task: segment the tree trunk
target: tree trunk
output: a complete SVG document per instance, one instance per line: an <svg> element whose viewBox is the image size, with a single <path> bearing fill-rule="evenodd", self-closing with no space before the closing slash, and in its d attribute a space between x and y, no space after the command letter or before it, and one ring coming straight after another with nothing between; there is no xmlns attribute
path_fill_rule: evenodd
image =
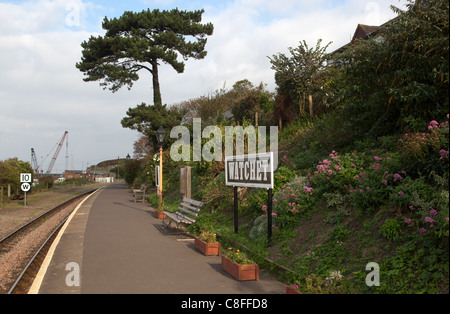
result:
<svg viewBox="0 0 450 314"><path fill-rule="evenodd" d="M157 60L155 60L151 62L152 66L153 86L153 95L154 105L158 104L162 105L162 101L161 96L159 81L158 68L158 64Z"/></svg>
<svg viewBox="0 0 450 314"><path fill-rule="evenodd" d="M309 95L309 105L310 117L312 118L314 113L313 112L313 99L312 95Z"/></svg>

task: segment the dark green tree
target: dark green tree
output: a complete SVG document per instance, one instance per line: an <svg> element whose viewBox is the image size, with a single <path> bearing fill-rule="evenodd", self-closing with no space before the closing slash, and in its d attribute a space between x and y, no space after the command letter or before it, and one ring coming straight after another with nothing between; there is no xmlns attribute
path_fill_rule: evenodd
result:
<svg viewBox="0 0 450 314"><path fill-rule="evenodd" d="M381 29L375 39L357 41L335 59L335 64L340 70L340 74L336 78L336 107L342 107L342 115L345 119L346 133L353 138L360 140L369 137L376 137L404 131L408 120L422 121L427 124L434 119L439 119L448 113L449 59L449 4L447 0L412 1L408 0L407 11L391 7L399 16Z"/></svg>
<svg viewBox="0 0 450 314"><path fill-rule="evenodd" d="M155 132L161 124L169 134L171 128L181 124L181 121L187 111L175 107L167 108L167 105L155 104L154 106L150 106L143 103L134 108L130 108L127 112L127 117L123 118L121 122L123 127L138 131L147 137L150 145L156 149L156 144L157 144ZM169 136L166 136L166 141L169 141Z"/></svg>
<svg viewBox="0 0 450 314"><path fill-rule="evenodd" d="M206 55L205 46L207 42L206 36L213 34L213 27L212 23L200 24L204 10L190 11L181 11L177 9L161 11L157 9L152 11L148 10L137 13L127 11L119 18L109 19L105 17L102 26L106 32L105 36L92 37L81 44L83 48L81 62L77 63L76 67L85 74L84 81L102 81L100 85L115 92L125 85L130 89L135 81L139 80L139 71L145 70L151 73L153 78L153 97L154 104L162 104L159 82L158 68L161 61L172 66L179 73L183 73L185 66L183 61L178 60L180 56L185 61L190 58L203 59Z"/></svg>

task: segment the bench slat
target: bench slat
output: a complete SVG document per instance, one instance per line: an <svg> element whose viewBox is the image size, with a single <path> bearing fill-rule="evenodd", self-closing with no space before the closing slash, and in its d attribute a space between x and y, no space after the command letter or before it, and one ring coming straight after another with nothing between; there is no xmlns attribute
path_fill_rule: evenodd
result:
<svg viewBox="0 0 450 314"><path fill-rule="evenodd" d="M189 203L197 207L201 207L203 204L203 202L198 201L187 198L183 198L182 202Z"/></svg>
<svg viewBox="0 0 450 314"><path fill-rule="evenodd" d="M180 205L184 207L193 211L198 212L200 211L200 208L194 207L184 203L180 203Z"/></svg>
<svg viewBox="0 0 450 314"><path fill-rule="evenodd" d="M164 211L164 214L168 217L172 219L177 222L180 222L176 214L171 212L168 212Z"/></svg>
<svg viewBox="0 0 450 314"><path fill-rule="evenodd" d="M191 216L198 217L198 213L197 212L193 212L182 207L178 207L178 211L179 210Z"/></svg>
<svg viewBox="0 0 450 314"><path fill-rule="evenodd" d="M181 219L182 222L190 224L195 223L195 219L193 219L185 215L178 212L176 213L179 219Z"/></svg>

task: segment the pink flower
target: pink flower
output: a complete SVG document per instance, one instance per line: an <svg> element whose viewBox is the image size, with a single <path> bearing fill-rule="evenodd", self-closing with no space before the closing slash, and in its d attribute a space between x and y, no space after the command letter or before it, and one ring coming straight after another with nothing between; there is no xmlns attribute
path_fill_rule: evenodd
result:
<svg viewBox="0 0 450 314"><path fill-rule="evenodd" d="M424 228L420 228L419 230L419 234L427 233L428 231Z"/></svg>
<svg viewBox="0 0 450 314"><path fill-rule="evenodd" d="M388 183L386 180L382 180L382 183L385 185L389 184Z"/></svg>
<svg viewBox="0 0 450 314"><path fill-rule="evenodd" d="M434 127L432 128L437 128L439 124L437 121L434 120L430 122L430 126Z"/></svg>
<svg viewBox="0 0 450 314"><path fill-rule="evenodd" d="M425 222L432 223L436 222L430 217L425 217Z"/></svg>
<svg viewBox="0 0 450 314"><path fill-rule="evenodd" d="M374 159L377 161L381 161L382 159L382 158L375 156L374 155Z"/></svg>
<svg viewBox="0 0 450 314"><path fill-rule="evenodd" d="M449 217L446 217L446 221L449 222Z"/></svg>
<svg viewBox="0 0 450 314"><path fill-rule="evenodd" d="M401 180L404 178L402 176L396 173L395 175L394 173L394 182L398 181L396 180Z"/></svg>
<svg viewBox="0 0 450 314"><path fill-rule="evenodd" d="M434 216L438 215L438 213L435 209L431 209L430 212L431 215L436 215Z"/></svg>
<svg viewBox="0 0 450 314"><path fill-rule="evenodd" d="M405 223L409 224L408 225L412 223L412 220L411 219L407 219L406 218Z"/></svg>
<svg viewBox="0 0 450 314"><path fill-rule="evenodd" d="M450 157L449 156L449 151L447 151L443 149L441 149L439 153L440 153L441 157L446 158Z"/></svg>
<svg viewBox="0 0 450 314"><path fill-rule="evenodd" d="M403 196L404 194L404 192L403 191L400 191L399 190L398 195Z"/></svg>

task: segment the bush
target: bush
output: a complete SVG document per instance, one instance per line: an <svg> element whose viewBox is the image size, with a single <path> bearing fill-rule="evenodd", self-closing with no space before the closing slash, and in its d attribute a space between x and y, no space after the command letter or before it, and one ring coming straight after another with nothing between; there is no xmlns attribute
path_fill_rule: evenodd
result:
<svg viewBox="0 0 450 314"><path fill-rule="evenodd" d="M380 228L380 232L384 237L390 241L396 241L399 237L401 234L401 229L400 222L396 219L386 219L384 223Z"/></svg>

